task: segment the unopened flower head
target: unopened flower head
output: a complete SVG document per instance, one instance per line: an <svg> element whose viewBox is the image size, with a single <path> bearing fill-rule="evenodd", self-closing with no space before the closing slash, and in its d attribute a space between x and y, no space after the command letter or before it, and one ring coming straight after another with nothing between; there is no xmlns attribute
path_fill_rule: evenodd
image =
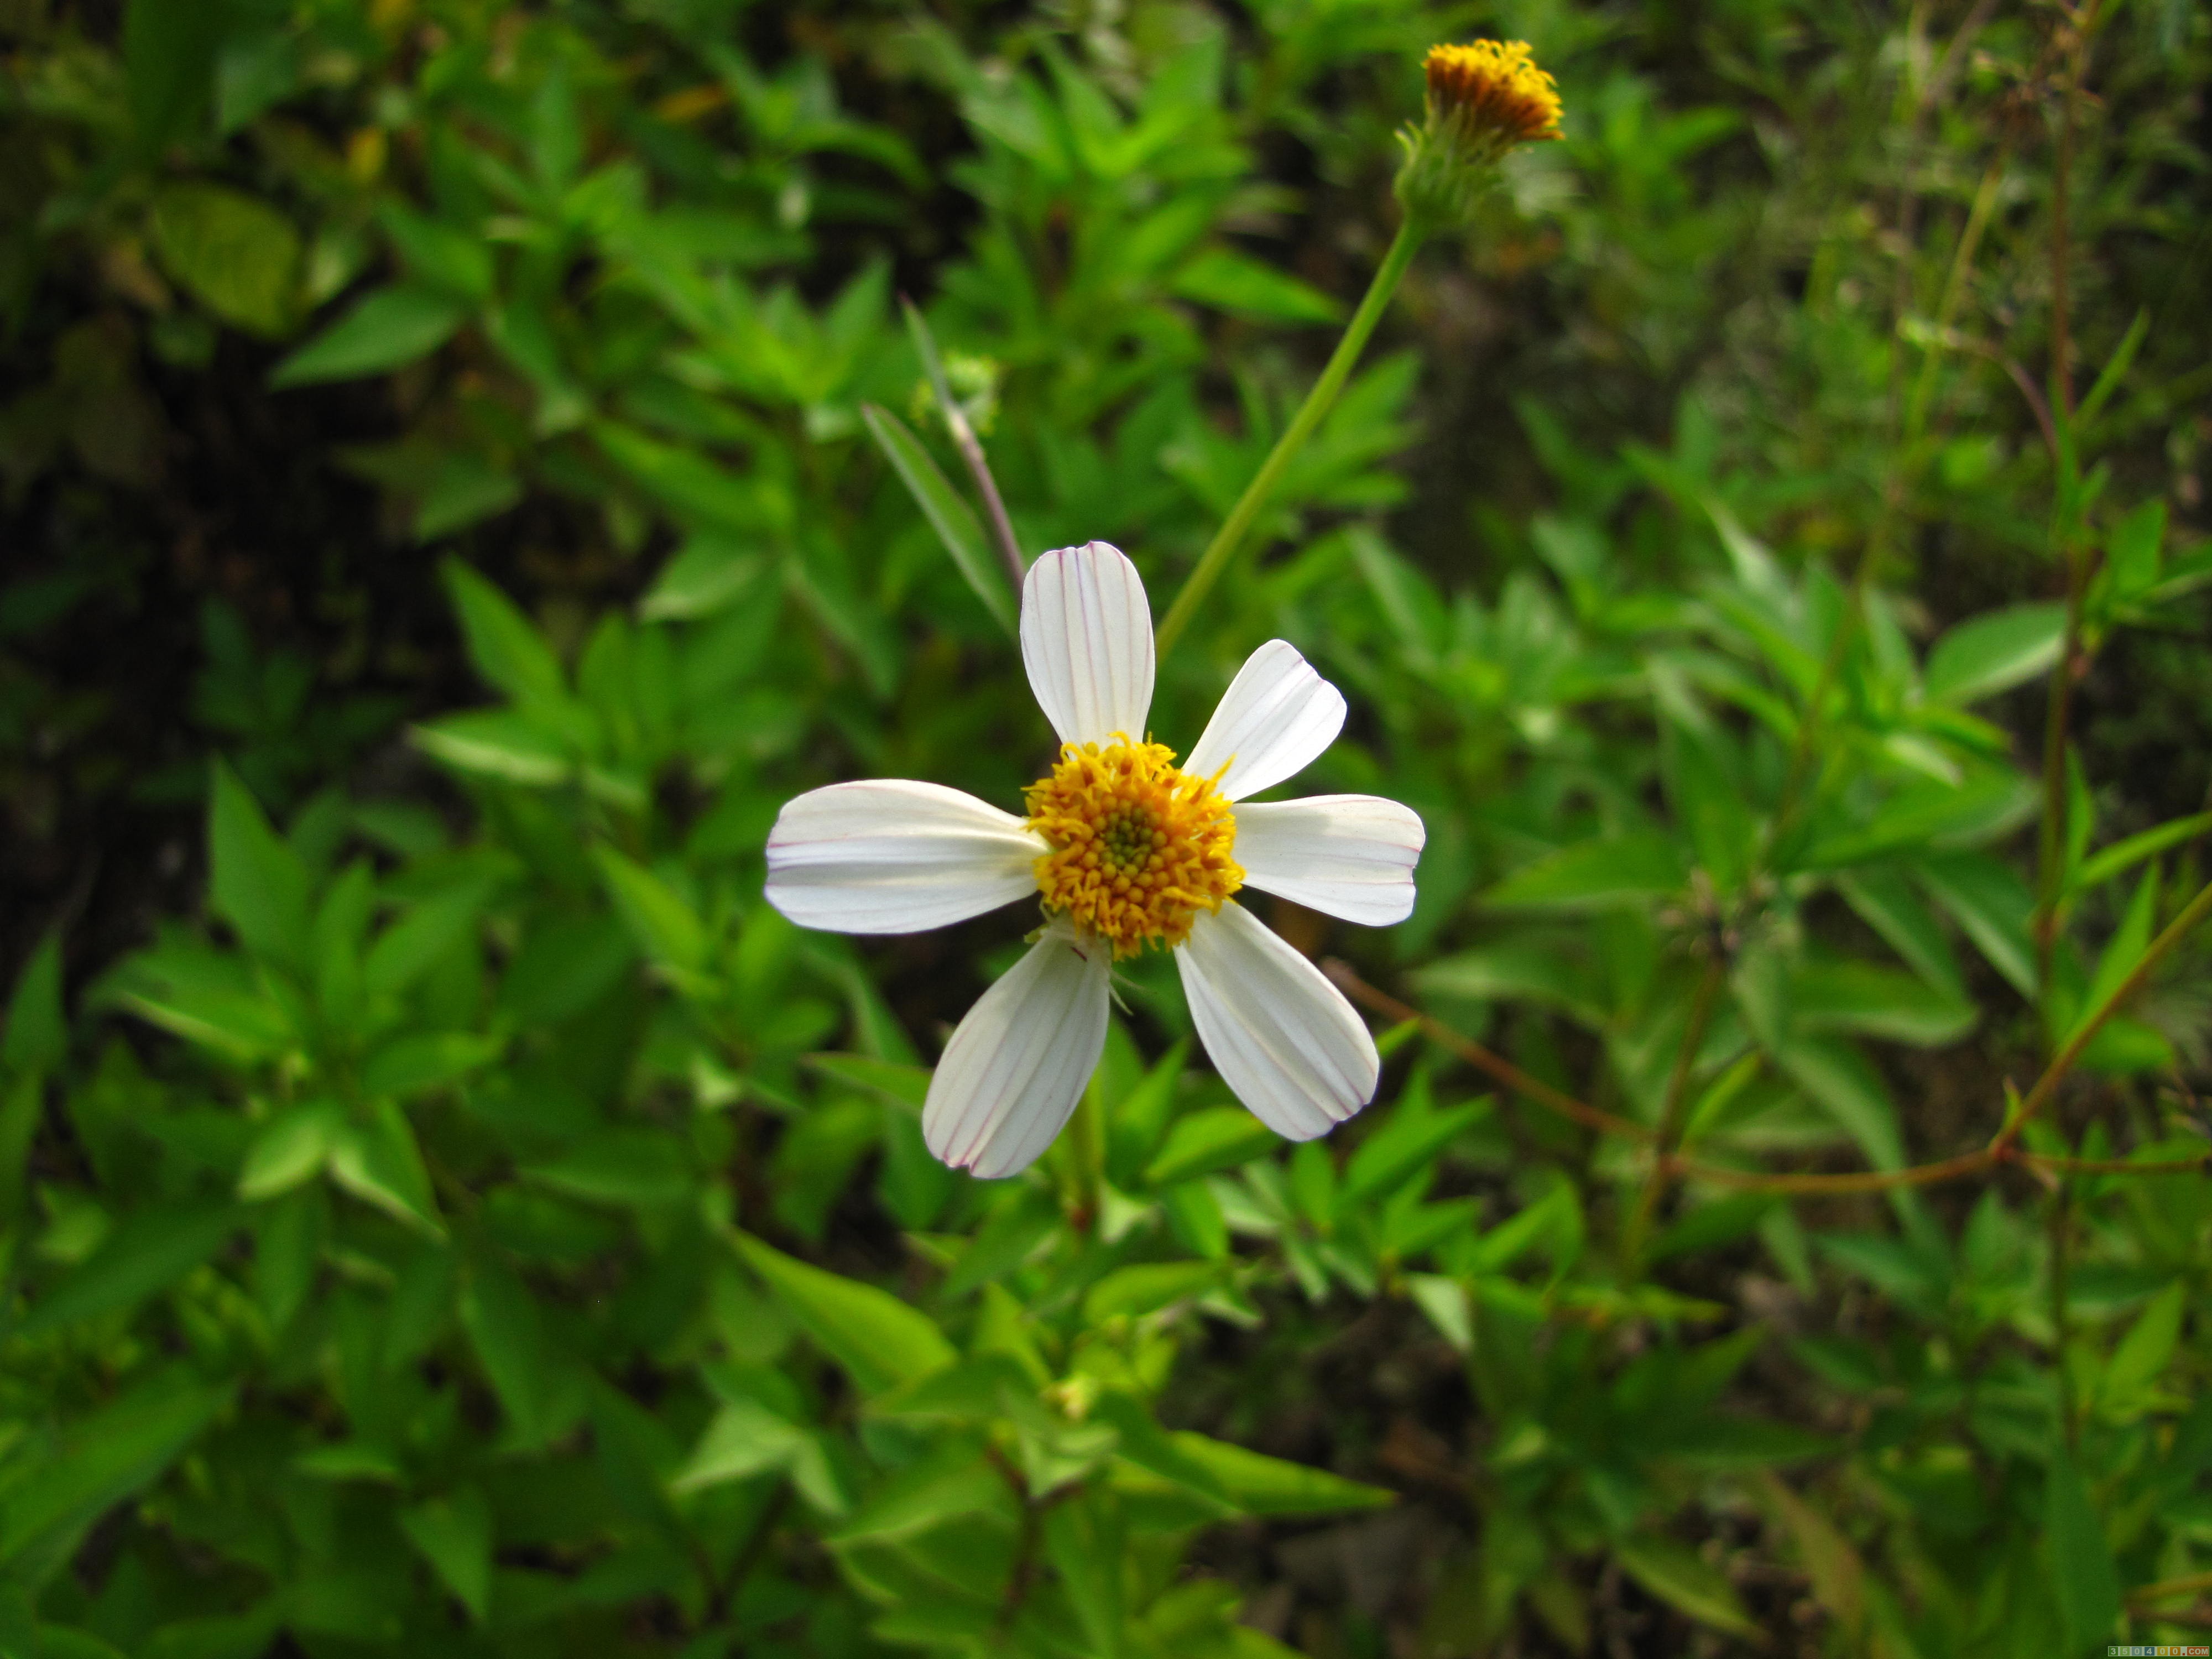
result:
<svg viewBox="0 0 2212 1659"><path fill-rule="evenodd" d="M1553 76L1537 66L1526 42L1480 40L1469 44L1432 46L1425 61L1426 107L1424 123L1401 134L1407 155L1397 181L1397 191L1409 210L1446 221L1463 217L1503 155L1522 143L1559 139L1562 105Z"/></svg>

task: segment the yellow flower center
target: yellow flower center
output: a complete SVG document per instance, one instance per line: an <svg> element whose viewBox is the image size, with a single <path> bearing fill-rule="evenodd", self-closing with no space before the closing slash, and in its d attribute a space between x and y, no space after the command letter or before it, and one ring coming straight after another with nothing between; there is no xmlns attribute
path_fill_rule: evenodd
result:
<svg viewBox="0 0 2212 1659"><path fill-rule="evenodd" d="M1181 771L1173 763L1175 751L1155 743L1137 744L1119 732L1111 744L1064 744L1053 771L1025 791L1030 825L1052 848L1036 861L1036 877L1046 908L1066 915L1079 929L1110 942L1116 957L1127 957L1151 943L1176 945L1187 939L1197 910L1214 911L1243 884L1243 871L1231 857L1235 837L1234 814L1212 780Z"/></svg>
<svg viewBox="0 0 2212 1659"><path fill-rule="evenodd" d="M1482 135L1505 144L1560 138L1561 103L1553 76L1535 65L1528 44L1484 40L1468 45L1439 45L1430 49L1424 64L1431 106L1458 116L1472 136Z"/></svg>

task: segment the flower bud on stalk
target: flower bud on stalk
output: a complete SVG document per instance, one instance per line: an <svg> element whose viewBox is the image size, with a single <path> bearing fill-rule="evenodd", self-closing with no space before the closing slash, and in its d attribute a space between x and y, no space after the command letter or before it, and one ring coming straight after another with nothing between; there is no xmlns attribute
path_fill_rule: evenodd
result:
<svg viewBox="0 0 2212 1659"><path fill-rule="evenodd" d="M1527 43L1481 40L1466 46L1440 45L1431 48L1424 62L1427 86L1425 118L1399 134L1407 155L1395 182L1396 193L1410 216L1441 224L1463 221L1491 179L1499 158L1521 143L1559 139L1560 100L1553 76L1535 65Z"/></svg>

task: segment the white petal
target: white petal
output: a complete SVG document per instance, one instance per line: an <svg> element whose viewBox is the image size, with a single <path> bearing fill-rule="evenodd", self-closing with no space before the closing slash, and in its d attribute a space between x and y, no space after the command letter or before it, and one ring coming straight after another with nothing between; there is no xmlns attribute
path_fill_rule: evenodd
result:
<svg viewBox="0 0 2212 1659"><path fill-rule="evenodd" d="M1036 891L1033 861L1048 848L1021 820L963 792L922 781L869 781L836 784L805 793L785 805L768 840L766 898L789 919L803 926L852 933L892 933L923 931L957 922Z"/></svg>
<svg viewBox="0 0 2212 1659"><path fill-rule="evenodd" d="M1200 914L1187 942L1176 953L1194 1024L1213 1066L1249 1110L1278 1133L1291 1139L1310 1139L1357 1112L1373 1097L1381 1065L1372 1038L1354 1010L1313 964L1243 908L1231 902L1217 914Z"/></svg>
<svg viewBox="0 0 2212 1659"><path fill-rule="evenodd" d="M987 1179L1010 1176L1025 1168L1046 1150L1070 1115L1102 1054L1108 1017L1110 949L1100 944L1082 945L1065 926L1052 927L1016 966L990 987L957 1026L933 1074L923 1109L923 1131L929 1151L941 1161Z"/></svg>
<svg viewBox="0 0 2212 1659"><path fill-rule="evenodd" d="M1339 795L1239 805L1236 811L1235 860L1244 869L1246 884L1348 921L1377 927L1401 922L1410 914L1416 896L1413 872L1426 837L1422 820L1413 810L1393 800L1366 795Z"/></svg>
<svg viewBox="0 0 2212 1659"><path fill-rule="evenodd" d="M1083 546L1044 552L1030 568L1024 584L1020 623L1022 652L1033 692L1062 742L1106 744L1117 731L1142 742L1153 689L1155 664L1152 631L1145 590L1133 565L1111 544L1094 541Z"/></svg>
<svg viewBox="0 0 2212 1659"><path fill-rule="evenodd" d="M1292 646L1276 639L1255 650L1230 686L1182 769L1208 777L1227 762L1231 763L1220 787L1233 802L1295 775L1328 748L1340 730L1347 708L1341 693L1318 675Z"/></svg>

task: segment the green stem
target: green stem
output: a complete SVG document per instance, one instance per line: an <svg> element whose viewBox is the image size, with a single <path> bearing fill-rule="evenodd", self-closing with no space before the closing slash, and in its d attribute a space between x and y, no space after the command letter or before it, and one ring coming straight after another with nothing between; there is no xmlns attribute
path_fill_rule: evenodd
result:
<svg viewBox="0 0 2212 1659"><path fill-rule="evenodd" d="M1623 1275L1632 1279L1639 1272L1644 1246L1674 1170L1688 1105L1688 1087L1714 1007L1725 978L1725 967L1717 954L1709 959L1694 993L1680 1046L1674 1064L1656 1142L1656 1155L1622 1241L1621 1257Z"/></svg>
<svg viewBox="0 0 2212 1659"><path fill-rule="evenodd" d="M1313 388L1194 567L1156 632L1156 653L1164 657L1188 625L1196 608L1243 541L1282 476L1331 408L1431 227L1426 219L1407 213L1358 309Z"/></svg>

